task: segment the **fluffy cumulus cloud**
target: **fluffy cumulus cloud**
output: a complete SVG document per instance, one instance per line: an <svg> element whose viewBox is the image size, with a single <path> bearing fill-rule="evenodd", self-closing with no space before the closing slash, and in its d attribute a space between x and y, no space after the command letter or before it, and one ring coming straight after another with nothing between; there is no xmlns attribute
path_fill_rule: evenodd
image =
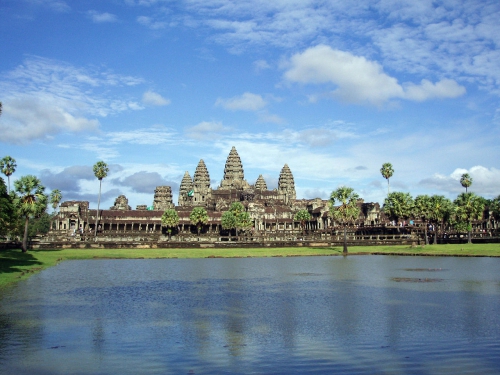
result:
<svg viewBox="0 0 500 375"><path fill-rule="evenodd" d="M170 104L170 100L163 97L159 94L152 91L148 91L143 94L142 101L144 104L158 106L166 106Z"/></svg>
<svg viewBox="0 0 500 375"><path fill-rule="evenodd" d="M499 195L500 177L500 170L493 168L487 168L483 166L475 166L467 170L468 169L459 168L455 169L450 175L436 174L420 181L420 185L425 187L455 195L466 191L461 185L459 180L464 173L468 173L472 177L473 181L472 185L467 189L486 198L493 198Z"/></svg>
<svg viewBox="0 0 500 375"><path fill-rule="evenodd" d="M459 85L454 81L449 79L440 81L434 84L427 80L423 80L420 85L411 84L400 85L396 79L385 73L382 66L378 63L361 56L357 56L349 52L337 50L325 45L320 45L306 49L301 53L294 54L288 62L284 77L287 81L305 84L332 84L337 87L330 93L334 98L351 103L367 103L375 105L380 105L392 99L404 99L421 101L433 98L443 98L460 96L465 93L465 88Z"/></svg>
<svg viewBox="0 0 500 375"><path fill-rule="evenodd" d="M241 95L226 99L218 98L215 104L216 106L220 106L226 109L234 111L242 110L243 111L257 111L263 109L267 104L265 100L260 95L246 92Z"/></svg>
<svg viewBox="0 0 500 375"><path fill-rule="evenodd" d="M88 131L92 132L99 128L100 124L98 118L125 111L143 109L136 102L120 99L121 94L116 94L112 100L108 98L109 93L116 89L134 86L142 83L142 79L128 76L122 76L112 72L88 70L53 60L37 57L28 57L23 64L0 77L0 92L2 92L3 112L0 122L0 142L20 144L37 139L43 139L59 133ZM104 95L103 91L107 91L108 95Z"/></svg>

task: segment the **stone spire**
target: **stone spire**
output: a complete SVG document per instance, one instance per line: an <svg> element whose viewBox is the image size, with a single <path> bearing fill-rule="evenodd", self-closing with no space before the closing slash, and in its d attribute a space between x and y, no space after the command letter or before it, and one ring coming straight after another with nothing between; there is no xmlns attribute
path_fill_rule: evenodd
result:
<svg viewBox="0 0 500 375"><path fill-rule="evenodd" d="M153 205L153 210L158 211L165 211L163 210L174 208L174 205L172 199L172 191L170 186L159 186L155 189Z"/></svg>
<svg viewBox="0 0 500 375"><path fill-rule="evenodd" d="M296 199L296 194L293 175L290 169L286 163L280 173L278 184L278 191L285 203L290 203Z"/></svg>
<svg viewBox="0 0 500 375"><path fill-rule="evenodd" d="M224 177L221 183L220 187L224 189L229 189L233 188L240 189L249 187L248 183L244 179L244 173L242 163L240 158L235 147L233 146L227 158L224 170Z"/></svg>
<svg viewBox="0 0 500 375"><path fill-rule="evenodd" d="M261 173L258 178L254 186L256 190L267 190L267 185Z"/></svg>
<svg viewBox="0 0 500 375"><path fill-rule="evenodd" d="M193 203L196 204L200 202L204 202L208 199L211 192L210 184L210 180L209 173L205 164L203 160L201 159L198 164L194 174L193 185L194 192L193 199Z"/></svg>
<svg viewBox="0 0 500 375"><path fill-rule="evenodd" d="M191 201L192 192L190 197L190 194L193 190L193 181L188 171L186 171L181 182L179 190L178 204L179 206L183 206L188 205Z"/></svg>

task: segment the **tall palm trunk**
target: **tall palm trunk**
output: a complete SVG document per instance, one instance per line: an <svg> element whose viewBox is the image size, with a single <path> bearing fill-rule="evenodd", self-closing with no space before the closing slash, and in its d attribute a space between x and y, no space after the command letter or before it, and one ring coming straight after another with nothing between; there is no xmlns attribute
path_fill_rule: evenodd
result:
<svg viewBox="0 0 500 375"><path fill-rule="evenodd" d="M26 216L24 232L22 246L22 252L27 252L27 246L28 230L29 218L30 217Z"/></svg>
<svg viewBox="0 0 500 375"><path fill-rule="evenodd" d="M99 211L100 203L101 193L102 179L99 179L100 183L98 199L98 203L96 216L95 231L94 236L96 239L97 233L97 229L99 217Z"/></svg>
<svg viewBox="0 0 500 375"><path fill-rule="evenodd" d="M344 240L343 249L343 253L346 254L348 253L347 242L347 228L348 227L344 226Z"/></svg>

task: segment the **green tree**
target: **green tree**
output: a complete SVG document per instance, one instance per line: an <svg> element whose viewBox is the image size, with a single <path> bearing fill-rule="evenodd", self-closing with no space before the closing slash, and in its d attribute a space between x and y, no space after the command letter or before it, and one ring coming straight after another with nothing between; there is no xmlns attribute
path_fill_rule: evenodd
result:
<svg viewBox="0 0 500 375"><path fill-rule="evenodd" d="M234 229L236 230L236 234L238 237L238 230L245 230L253 226L253 223L248 212L246 212L245 206L240 202L233 202L230 207L228 211L223 214L221 218L221 224L223 228L229 230Z"/></svg>
<svg viewBox="0 0 500 375"><path fill-rule="evenodd" d="M4 158L0 160L0 169L3 174L8 177L8 193L10 193L10 176L15 172L17 165L15 159L9 156L5 156Z"/></svg>
<svg viewBox="0 0 500 375"><path fill-rule="evenodd" d="M481 218L484 210L484 200L480 197L475 194L470 192L469 193L465 192L458 195L454 202L455 208L455 214L457 223L463 222L467 225L468 239L468 243L472 243L471 237L472 227L472 221Z"/></svg>
<svg viewBox="0 0 500 375"><path fill-rule="evenodd" d="M56 210L60 203L62 199L62 194L60 190L56 189L55 189L51 191L49 200L54 210Z"/></svg>
<svg viewBox="0 0 500 375"><path fill-rule="evenodd" d="M431 215L431 198L427 195L420 195L415 198L413 205L413 216L423 221L424 226L424 230L425 244L428 245L428 241L427 224L430 219Z"/></svg>
<svg viewBox="0 0 500 375"><path fill-rule="evenodd" d="M394 171L393 167L391 163L384 163L381 168L380 171L382 175L386 180L387 178L388 186L388 196L389 194L389 179L393 176L394 172Z"/></svg>
<svg viewBox="0 0 500 375"><path fill-rule="evenodd" d="M334 221L339 223L344 229L344 236L343 253L347 254L348 250L347 245L347 226L355 221L359 217L360 209L357 203L359 197L351 187L341 186L331 193L330 200L330 214ZM340 206L335 206L336 201L340 203Z"/></svg>
<svg viewBox="0 0 500 375"><path fill-rule="evenodd" d="M384 201L382 210L391 220L395 220L397 223L401 218L408 219L412 215L414 202L412 197L410 193L398 192L391 192L388 196Z"/></svg>
<svg viewBox="0 0 500 375"><path fill-rule="evenodd" d="M11 232L13 228L16 221L16 212L12 196L7 193L7 188L3 179L4 178L0 178L0 237L4 236Z"/></svg>
<svg viewBox="0 0 500 375"><path fill-rule="evenodd" d="M27 252L28 227L30 218L39 217L46 211L47 207L48 199L44 192L45 188L37 177L31 175L27 175L20 178L14 182L15 192L16 192L15 203L19 215L25 219L25 223L22 246L22 251Z"/></svg>
<svg viewBox="0 0 500 375"><path fill-rule="evenodd" d="M445 221L449 220L451 214L453 210L453 205L451 201L443 196L439 195L434 195L430 197L430 218L435 224L435 228L436 234L434 238L434 244L437 244L437 239L439 232L444 230L444 225Z"/></svg>
<svg viewBox="0 0 500 375"><path fill-rule="evenodd" d="M172 229L178 226L179 222L179 218L178 213L174 210L176 209L166 209L161 218L162 224L163 226L167 227L167 232L169 236L169 241L171 238Z"/></svg>
<svg viewBox="0 0 500 375"><path fill-rule="evenodd" d="M237 223L236 216L231 211L227 211L222 214L221 219L221 225L223 229L228 230L230 235L231 235L231 231L232 229L236 229L237 225Z"/></svg>
<svg viewBox="0 0 500 375"><path fill-rule="evenodd" d="M197 231L199 237L201 230L201 229L203 225L208 223L209 218L206 209L203 207L194 207L189 217L190 218L190 222L197 227Z"/></svg>
<svg viewBox="0 0 500 375"><path fill-rule="evenodd" d="M307 222L311 220L311 216L308 210L304 209L301 209L296 213L294 217L294 221L299 221L301 226L303 235L305 235L305 226Z"/></svg>
<svg viewBox="0 0 500 375"><path fill-rule="evenodd" d="M99 215L100 200L101 198L102 179L106 177L109 172L109 169L107 165L104 161L98 161L93 167L93 171L95 176L99 181L99 189L98 202L96 216L95 230L94 237L98 236L97 235L97 231Z"/></svg>
<svg viewBox="0 0 500 375"><path fill-rule="evenodd" d="M496 220L500 220L500 195L495 198L491 200L490 205L490 209L492 212L492 213Z"/></svg>
<svg viewBox="0 0 500 375"><path fill-rule="evenodd" d="M467 173L463 173L460 179L460 181L461 185L466 189L466 193L467 193L467 189L472 185L473 180L471 176Z"/></svg>

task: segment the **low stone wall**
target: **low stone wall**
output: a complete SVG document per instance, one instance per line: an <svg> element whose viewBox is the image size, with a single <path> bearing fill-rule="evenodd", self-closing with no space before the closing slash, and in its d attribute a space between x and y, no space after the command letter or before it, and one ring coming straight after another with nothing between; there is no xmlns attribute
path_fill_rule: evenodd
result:
<svg viewBox="0 0 500 375"><path fill-rule="evenodd" d="M44 242L33 243L32 247L35 249L56 249L71 248L75 249L96 248L202 248L254 248L277 247L339 247L343 246L343 241L292 240L258 241L208 241L204 239L197 241L170 241L162 239L155 241L137 241L124 239L120 241L76 241L70 242L66 241ZM416 242L413 238L387 238L375 240L359 239L352 239L347 241L348 246L365 246L388 245L411 245Z"/></svg>

